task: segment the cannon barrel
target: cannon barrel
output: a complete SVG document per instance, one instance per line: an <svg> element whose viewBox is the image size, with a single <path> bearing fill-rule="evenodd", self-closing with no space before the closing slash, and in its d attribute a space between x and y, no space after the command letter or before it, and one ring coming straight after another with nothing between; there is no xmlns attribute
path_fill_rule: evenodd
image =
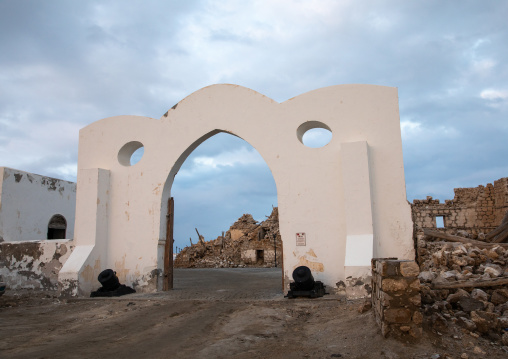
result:
<svg viewBox="0 0 508 359"><path fill-rule="evenodd" d="M326 294L325 285L320 281L315 281L312 274L310 269L305 266L299 266L293 271L292 275L294 282L290 283L290 289L287 295L288 298L303 297L307 297L314 298L321 297Z"/></svg>
<svg viewBox="0 0 508 359"><path fill-rule="evenodd" d="M111 291L117 289L120 285L118 277L116 276L116 272L115 272L111 269L106 269L99 274L98 279L98 280L101 284L106 290Z"/></svg>
<svg viewBox="0 0 508 359"><path fill-rule="evenodd" d="M315 281L309 268L305 266L301 266L296 268L293 272L292 276L296 286L298 290L310 290L314 287L315 283Z"/></svg>

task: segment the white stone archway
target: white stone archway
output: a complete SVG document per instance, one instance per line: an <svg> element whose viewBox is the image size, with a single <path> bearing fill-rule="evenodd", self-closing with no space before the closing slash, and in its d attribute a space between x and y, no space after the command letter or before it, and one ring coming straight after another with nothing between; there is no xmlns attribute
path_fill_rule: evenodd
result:
<svg viewBox="0 0 508 359"><path fill-rule="evenodd" d="M188 155L202 142L218 132L225 132L239 136L252 145L264 159L272 172L277 187L281 236L283 241L284 271L285 283L288 287L293 269L300 265L310 266L316 279L332 287L349 276L360 277L368 275L372 256L414 259L410 207L406 199L399 120L397 89L370 85L341 85L314 90L280 104L252 90L237 85L213 85L195 92L178 103L158 120L140 116L121 116L103 119L80 130L77 203L75 233L76 248L60 272L59 278L63 290L75 294L88 292L97 285L96 276L106 268L114 269L123 283L135 286L137 290L152 291L157 289L158 265L158 248L165 239L165 208L174 176ZM323 127L332 131L333 139L323 148L308 148L302 144L301 137L309 128ZM126 158L142 144L145 154L137 164L130 166ZM305 233L305 245L297 245L296 233Z"/></svg>

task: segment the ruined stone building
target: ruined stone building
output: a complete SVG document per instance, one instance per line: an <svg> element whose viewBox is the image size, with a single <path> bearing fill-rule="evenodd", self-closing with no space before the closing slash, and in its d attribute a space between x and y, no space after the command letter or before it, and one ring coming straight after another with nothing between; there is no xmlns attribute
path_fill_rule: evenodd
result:
<svg viewBox="0 0 508 359"><path fill-rule="evenodd" d="M420 308L429 326L435 331L449 335L463 331L486 337L492 342L508 345L508 287L508 226L506 213L508 209L508 178L501 178L493 183L472 188L456 188L454 200L447 200L443 203L430 197L424 200L415 200L412 206L415 234L416 259L420 269L419 280L421 295Z"/></svg>
<svg viewBox="0 0 508 359"><path fill-rule="evenodd" d="M175 267L187 268L196 267L209 267L213 268L254 266L259 267L267 267L282 266L282 243L279 230L278 208L274 207L269 217L264 221L260 223L254 220L250 214L245 214L236 221L225 234L224 236L220 236L213 240L205 242L201 236L198 242L182 249L176 256Z"/></svg>
<svg viewBox="0 0 508 359"><path fill-rule="evenodd" d="M415 199L412 205L412 214L415 227L417 234L424 228L433 228L451 234L460 231L470 234L473 238L477 238L479 234L486 234L492 230L500 224L508 209L508 178L506 177L494 181L494 184L481 185L473 188L458 188L454 189L455 195L453 200L447 200L443 203L430 197L421 200Z"/></svg>

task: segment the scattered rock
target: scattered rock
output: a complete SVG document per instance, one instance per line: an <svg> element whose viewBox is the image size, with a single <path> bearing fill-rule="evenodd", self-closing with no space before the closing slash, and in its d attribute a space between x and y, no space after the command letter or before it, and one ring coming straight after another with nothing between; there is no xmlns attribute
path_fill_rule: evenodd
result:
<svg viewBox="0 0 508 359"><path fill-rule="evenodd" d="M472 331L476 330L476 324L471 320L464 317L459 317L457 320L457 324L458 324L462 327L470 331Z"/></svg>
<svg viewBox="0 0 508 359"><path fill-rule="evenodd" d="M505 332L502 336L502 341L503 345L508 346L508 332Z"/></svg>
<svg viewBox="0 0 508 359"><path fill-rule="evenodd" d="M358 312L363 314L364 313L368 311L372 308L372 303L370 299L369 300L362 303L358 309Z"/></svg>
<svg viewBox="0 0 508 359"><path fill-rule="evenodd" d="M482 290L478 288L474 288L471 293L471 297L474 299L482 301L488 301L488 294Z"/></svg>
<svg viewBox="0 0 508 359"><path fill-rule="evenodd" d="M488 313L480 311L472 311L471 314L471 319L475 324L477 328L476 330L481 333L487 333L491 328L495 328L497 321L495 314L491 313Z"/></svg>
<svg viewBox="0 0 508 359"><path fill-rule="evenodd" d="M471 297L469 293L462 289L458 289L457 292L451 294L447 297L446 301L451 304L455 304L462 298L469 298Z"/></svg>
<svg viewBox="0 0 508 359"><path fill-rule="evenodd" d="M495 305L499 305L508 302L508 289L504 288L502 289L497 289L493 291L491 298L491 302Z"/></svg>
<svg viewBox="0 0 508 359"><path fill-rule="evenodd" d="M458 299L458 304L459 308L465 312L469 312L477 310L482 310L486 307L482 301L469 297L462 297Z"/></svg>
<svg viewBox="0 0 508 359"><path fill-rule="evenodd" d="M481 347L475 346L473 350L473 351L475 354L479 354L483 355L487 353L480 348Z"/></svg>
<svg viewBox="0 0 508 359"><path fill-rule="evenodd" d="M437 276L437 274L433 272L429 271L423 271L418 276L421 282L432 282Z"/></svg>
<svg viewBox="0 0 508 359"><path fill-rule="evenodd" d="M418 248L418 261L421 271L420 275L422 311L428 318L432 328L436 331L444 333L451 324L455 323L476 337L480 334L489 340L504 345L503 340L508 341L504 328L508 328L508 286L482 286L482 281L491 281L495 278L508 277L508 249L501 246L495 246L491 248L479 248L472 244L435 241L419 232L416 241ZM448 284L461 282L468 283L468 286L448 289L434 289L434 284ZM485 235L474 234L468 237L480 240L485 239ZM457 235L457 231L451 233L447 231L446 233Z"/></svg>

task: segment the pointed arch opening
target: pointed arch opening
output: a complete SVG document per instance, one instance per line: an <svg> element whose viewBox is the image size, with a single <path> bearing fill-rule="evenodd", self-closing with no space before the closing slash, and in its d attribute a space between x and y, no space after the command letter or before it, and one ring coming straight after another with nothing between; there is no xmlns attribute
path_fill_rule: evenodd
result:
<svg viewBox="0 0 508 359"><path fill-rule="evenodd" d="M184 257L184 263L179 262L179 267L204 268L243 268L247 267L268 268L277 266L276 286L280 290L280 279L282 275L282 242L279 233L272 238L273 233L259 224L267 220L277 203L277 190L274 178L266 162L253 146L235 134L220 130L214 130L201 137L189 146L176 161L167 178L162 195L160 239L167 239L169 234L167 205L170 197L174 197L173 232L172 260L180 253L180 262ZM234 224L241 216L249 229L230 230L230 226ZM163 273L164 256L161 252L162 247L159 241L159 270ZM193 254L181 256L186 251ZM164 288L163 282L158 288Z"/></svg>

